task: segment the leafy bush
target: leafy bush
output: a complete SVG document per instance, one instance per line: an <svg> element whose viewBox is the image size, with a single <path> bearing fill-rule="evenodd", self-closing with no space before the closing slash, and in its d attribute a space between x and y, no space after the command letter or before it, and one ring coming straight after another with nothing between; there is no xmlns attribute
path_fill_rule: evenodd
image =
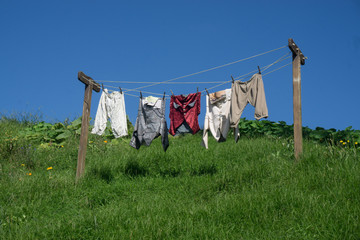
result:
<svg viewBox="0 0 360 240"><path fill-rule="evenodd" d="M360 130L354 130L351 126L343 130L337 130L333 128L329 129L325 129L320 127L317 127L313 130L307 127L303 127L303 138L308 140L332 145L336 145L349 147L358 146L360 142ZM257 137L266 136L280 138L293 138L293 125L287 125L285 121L274 122L266 120L259 121L253 120L247 120L244 118L242 118L239 124L239 128L241 136L250 137Z"/></svg>
<svg viewBox="0 0 360 240"><path fill-rule="evenodd" d="M26 140L38 143L43 148L50 147L48 146L62 147L70 137L75 136L79 136L81 132L81 126L82 118L80 117L69 124L58 123L52 124L43 122L43 121L25 128L25 129L20 132L20 136ZM107 139L113 139L115 138L111 129L110 122L108 122L103 136ZM133 131L133 127L131 123L127 117L128 130L132 132ZM89 131L91 130L92 126L90 126Z"/></svg>

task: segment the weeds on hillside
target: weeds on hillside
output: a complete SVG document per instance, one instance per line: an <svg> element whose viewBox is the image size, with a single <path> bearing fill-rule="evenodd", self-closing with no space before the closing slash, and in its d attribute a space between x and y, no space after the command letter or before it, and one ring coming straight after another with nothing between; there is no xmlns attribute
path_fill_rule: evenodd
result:
<svg viewBox="0 0 360 240"><path fill-rule="evenodd" d="M291 138L263 135L252 137L244 132L236 145L230 137L226 142L218 143L213 139L209 138L209 150L201 147L201 134L189 135L178 138L169 138L171 146L165 154L161 146L161 139L155 139L150 147L142 147L139 151L128 146L128 138L119 139L103 136L90 135L87 155L85 176L78 185L74 185L79 137L72 129L72 135L65 139L62 146L50 145L46 138L27 140L19 133L27 127L0 122L0 128L9 135L0 135L1 156L0 163L0 238L13 239L199 239L360 239L358 219L360 213L359 170L359 147L344 135L335 145L313 140L304 140L304 152L300 162L294 165L293 152L293 143ZM39 131L68 130L70 123L55 129L55 124L47 125L37 123Z"/></svg>
<svg viewBox="0 0 360 240"><path fill-rule="evenodd" d="M360 137L360 130L354 130L351 126L343 130L337 130L333 128L329 129L325 129L317 126L314 130L307 127L303 127L302 130L303 137L304 139L318 143L329 145L335 145L341 147L359 147ZM293 125L287 125L285 121L274 122L266 120L259 121L253 120L247 120L244 118L239 122L239 127L241 135L245 137L264 137L262 136L275 137L285 139L292 139L294 130L293 129Z"/></svg>

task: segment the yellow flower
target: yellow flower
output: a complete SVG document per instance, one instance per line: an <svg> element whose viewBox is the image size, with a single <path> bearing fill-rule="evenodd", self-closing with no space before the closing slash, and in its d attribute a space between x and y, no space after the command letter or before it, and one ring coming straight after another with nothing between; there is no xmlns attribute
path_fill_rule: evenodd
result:
<svg viewBox="0 0 360 240"><path fill-rule="evenodd" d="M62 148L65 146L61 145L61 149Z"/></svg>
<svg viewBox="0 0 360 240"><path fill-rule="evenodd" d="M31 176L32 174L33 173L28 173L25 175L27 175Z"/></svg>
<svg viewBox="0 0 360 240"><path fill-rule="evenodd" d="M347 142L343 142L343 145L347 144L345 143Z"/></svg>
<svg viewBox="0 0 360 240"><path fill-rule="evenodd" d="M25 164L21 164L21 166L25 166Z"/></svg>
<svg viewBox="0 0 360 240"><path fill-rule="evenodd" d="M49 170L54 169L52 167L48 167L47 170Z"/></svg>
<svg viewBox="0 0 360 240"><path fill-rule="evenodd" d="M357 143L359 142L355 142L355 145L359 144Z"/></svg>
<svg viewBox="0 0 360 240"><path fill-rule="evenodd" d="M106 139L104 142L105 143L107 143Z"/></svg>
<svg viewBox="0 0 360 240"><path fill-rule="evenodd" d="M343 143L342 139L341 141L340 139L340 143Z"/></svg>
<svg viewBox="0 0 360 240"><path fill-rule="evenodd" d="M348 143L351 141L347 140Z"/></svg>

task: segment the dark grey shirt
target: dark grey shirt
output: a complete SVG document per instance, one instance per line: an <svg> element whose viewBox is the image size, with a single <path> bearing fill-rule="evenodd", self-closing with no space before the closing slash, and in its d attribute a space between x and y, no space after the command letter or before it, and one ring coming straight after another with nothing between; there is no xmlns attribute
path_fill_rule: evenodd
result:
<svg viewBox="0 0 360 240"><path fill-rule="evenodd" d="M164 151L166 151L169 145L168 136L168 130L166 121L165 116L165 101L159 98L155 103L151 103L142 98L140 98L138 111L138 115L136 121L132 138L130 142L130 146L139 149L141 145L145 145L149 146L154 139L161 135L162 139L162 143Z"/></svg>

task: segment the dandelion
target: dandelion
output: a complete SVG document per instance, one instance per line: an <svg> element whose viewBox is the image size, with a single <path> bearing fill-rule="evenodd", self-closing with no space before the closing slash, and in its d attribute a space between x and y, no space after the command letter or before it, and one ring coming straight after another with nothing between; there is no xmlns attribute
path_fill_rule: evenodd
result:
<svg viewBox="0 0 360 240"><path fill-rule="evenodd" d="M351 141L347 140L348 143Z"/></svg>
<svg viewBox="0 0 360 240"><path fill-rule="evenodd" d="M47 170L52 170L53 168L52 167L48 167Z"/></svg>
<svg viewBox="0 0 360 240"><path fill-rule="evenodd" d="M21 164L21 166L25 166L25 164Z"/></svg>
<svg viewBox="0 0 360 240"><path fill-rule="evenodd" d="M357 143L359 142L355 142L355 145L359 144Z"/></svg>
<svg viewBox="0 0 360 240"><path fill-rule="evenodd" d="M107 143L106 139L104 142L105 143Z"/></svg>
<svg viewBox="0 0 360 240"><path fill-rule="evenodd" d="M343 145L346 145L346 142L343 142Z"/></svg>
<svg viewBox="0 0 360 240"><path fill-rule="evenodd" d="M343 143L342 139L341 141L340 139L340 143Z"/></svg>
<svg viewBox="0 0 360 240"><path fill-rule="evenodd" d="M31 176L33 174L31 173L27 173L25 174Z"/></svg>
<svg viewBox="0 0 360 240"><path fill-rule="evenodd" d="M61 149L62 148L65 146L61 145Z"/></svg>

